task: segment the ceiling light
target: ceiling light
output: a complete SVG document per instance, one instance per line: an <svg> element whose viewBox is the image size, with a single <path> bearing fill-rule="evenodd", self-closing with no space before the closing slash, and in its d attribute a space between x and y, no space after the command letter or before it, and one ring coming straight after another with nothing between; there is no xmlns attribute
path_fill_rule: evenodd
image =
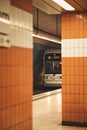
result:
<svg viewBox="0 0 87 130"><path fill-rule="evenodd" d="M75 10L75 8L74 8L69 4L65 1L63 0L51 0L56 3L66 10L71 11Z"/></svg>

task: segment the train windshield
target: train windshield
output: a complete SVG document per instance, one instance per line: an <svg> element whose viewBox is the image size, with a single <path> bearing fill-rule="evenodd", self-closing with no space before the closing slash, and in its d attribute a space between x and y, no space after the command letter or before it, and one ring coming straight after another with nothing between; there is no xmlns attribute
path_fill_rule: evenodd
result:
<svg viewBox="0 0 87 130"><path fill-rule="evenodd" d="M61 54L55 53L51 54L46 54L45 57L45 74L60 74L61 72Z"/></svg>

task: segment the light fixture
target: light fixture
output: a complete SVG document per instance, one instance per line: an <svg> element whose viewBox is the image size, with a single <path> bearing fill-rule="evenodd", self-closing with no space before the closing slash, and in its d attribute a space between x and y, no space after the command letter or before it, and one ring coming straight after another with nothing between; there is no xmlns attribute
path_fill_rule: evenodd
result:
<svg viewBox="0 0 87 130"><path fill-rule="evenodd" d="M70 4L63 0L51 0L56 3L66 10L71 11L75 10L75 8L70 5Z"/></svg>
<svg viewBox="0 0 87 130"><path fill-rule="evenodd" d="M60 43L61 45L61 42L57 40L55 40L51 38L46 37L37 35L36 34L32 34L32 36L37 38L49 41L57 43Z"/></svg>

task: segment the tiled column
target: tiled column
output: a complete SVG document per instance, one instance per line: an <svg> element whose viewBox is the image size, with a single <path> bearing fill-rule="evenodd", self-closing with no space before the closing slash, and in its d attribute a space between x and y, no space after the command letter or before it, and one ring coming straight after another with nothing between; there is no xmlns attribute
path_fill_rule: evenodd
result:
<svg viewBox="0 0 87 130"><path fill-rule="evenodd" d="M32 130L32 98L33 74L33 62L32 64L33 58L33 49L32 32L33 28L32 23L32 0L11 0L10 11L10 22L11 20L10 29L10 35L11 47L7 48L0 48L0 130Z"/></svg>
<svg viewBox="0 0 87 130"><path fill-rule="evenodd" d="M62 124L67 125L74 125L83 126L87 126L87 12L84 12L80 13L71 13L63 14L62 17Z"/></svg>

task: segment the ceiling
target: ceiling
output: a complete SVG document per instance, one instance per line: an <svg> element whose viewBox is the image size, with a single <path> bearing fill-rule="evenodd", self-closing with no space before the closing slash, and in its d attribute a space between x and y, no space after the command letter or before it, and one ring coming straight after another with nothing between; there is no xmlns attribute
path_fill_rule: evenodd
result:
<svg viewBox="0 0 87 130"><path fill-rule="evenodd" d="M52 1L50 0L33 0L33 20L34 32L35 34L39 34L40 32L40 35L42 31L46 37L48 35L49 37L52 36L55 38L57 38L59 41L60 43L61 39L61 13L68 12L62 8L58 5ZM70 4L76 9L74 10L78 12L83 11L87 11L87 0L64 0L66 1ZM52 45L52 47L56 47L57 49L57 44L59 49L59 47L58 43L56 44L53 42L48 41L40 39L34 37L34 43L36 43L46 45Z"/></svg>
<svg viewBox="0 0 87 130"><path fill-rule="evenodd" d="M33 6L37 8L38 8L46 13L51 14L59 14L63 12L66 12L66 10L65 10L58 5L54 2L51 0L33 0ZM64 0L74 7L76 11L87 11L87 2L86 4L87 0Z"/></svg>

